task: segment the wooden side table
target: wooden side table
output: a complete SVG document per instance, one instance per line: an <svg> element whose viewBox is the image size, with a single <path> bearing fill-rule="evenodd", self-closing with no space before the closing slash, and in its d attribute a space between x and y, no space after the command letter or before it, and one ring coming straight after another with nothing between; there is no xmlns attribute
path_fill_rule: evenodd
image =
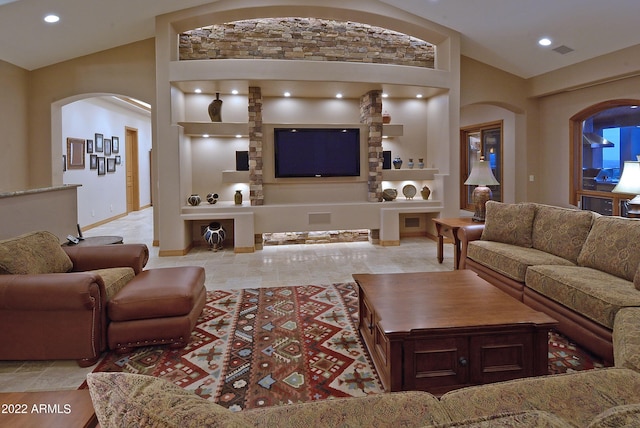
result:
<svg viewBox="0 0 640 428"><path fill-rule="evenodd" d="M457 236L457 232L460 227L478 223L473 221L471 217L464 217L460 218L434 218L433 220L435 224L438 240L437 256L439 263L443 263L443 245L445 237L451 240L454 245L454 269L458 270L460 259L460 242Z"/></svg>
<svg viewBox="0 0 640 428"><path fill-rule="evenodd" d="M60 428L74 427L91 428L99 426L88 390L65 390L63 391L37 392L20 392L0 393L0 426L16 428L39 427Z"/></svg>

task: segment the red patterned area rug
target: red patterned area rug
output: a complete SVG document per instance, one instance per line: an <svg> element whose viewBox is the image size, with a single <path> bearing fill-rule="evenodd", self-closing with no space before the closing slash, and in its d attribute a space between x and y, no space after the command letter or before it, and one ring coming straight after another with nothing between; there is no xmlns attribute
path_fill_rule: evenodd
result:
<svg viewBox="0 0 640 428"><path fill-rule="evenodd" d="M357 291L354 283L341 283L328 286L306 286L214 291L207 292L207 303L192 335L189 345L185 349L171 350L164 346L139 348L131 353L122 356L109 352L93 371L106 372L121 371L148 375L163 378L232 410L238 410L325 399L333 397L361 396L384 392L368 354L357 331L358 307ZM549 337L549 374L603 367L600 361L559 334L551 333Z"/></svg>
<svg viewBox="0 0 640 428"><path fill-rule="evenodd" d="M163 378L232 410L238 410L339 397L362 396L384 392L382 386L358 333L354 320L358 311L357 291L353 282L326 286L302 286L208 292L206 306L186 348L173 351L164 346L141 348L123 357L109 352L94 371L110 372L119 371L144 374Z"/></svg>

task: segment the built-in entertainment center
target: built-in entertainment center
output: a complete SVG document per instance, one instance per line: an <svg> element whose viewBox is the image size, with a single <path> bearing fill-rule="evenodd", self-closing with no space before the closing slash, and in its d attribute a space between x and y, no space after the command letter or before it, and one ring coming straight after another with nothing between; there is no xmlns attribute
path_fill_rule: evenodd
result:
<svg viewBox="0 0 640 428"><path fill-rule="evenodd" d="M457 190L457 179L450 181L451 143L457 139L459 106L459 35L417 18L401 15L381 3L364 15L359 11L339 7L341 19L375 25L390 25L395 31L409 31L412 36L434 43L438 52L433 68L410 64L399 57L397 65L392 57L356 62L343 58L329 60L241 58L181 60L182 49L191 49L181 33L193 28L236 20L242 16L233 2L225 1L159 17L156 23L157 98L170 103L158 102L157 125L158 201L164 207L158 214L160 255L183 255L198 239L195 226L213 221L232 221L235 252L251 252L260 248L261 233L370 229L372 241L384 245L400 245L400 233L407 234L419 218L421 234L432 222L428 219L446 212L445 195ZM206 109L219 92L223 104L220 122L211 122ZM405 161L400 169L382 169L383 151ZM236 170L236 152L248 152L250 170ZM396 188L398 196L395 200L382 200L382 189ZM198 193L203 201L195 207L186 202L190 194ZM310 13L305 6L291 6L286 13ZM215 204L207 204L205 196L211 192L220 195ZM420 191L426 185L432 191L427 201L421 198ZM329 10L314 9L313 13L333 19ZM265 10L254 13L269 16L282 12ZM244 197L239 205L233 199L238 190ZM363 101L366 97L377 99L374 105ZM383 124L383 112L392 122Z"/></svg>

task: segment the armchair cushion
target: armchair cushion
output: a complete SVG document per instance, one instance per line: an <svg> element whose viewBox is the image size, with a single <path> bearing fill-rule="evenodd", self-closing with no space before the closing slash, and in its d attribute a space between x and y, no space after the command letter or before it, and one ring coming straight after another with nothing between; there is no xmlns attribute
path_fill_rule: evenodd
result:
<svg viewBox="0 0 640 428"><path fill-rule="evenodd" d="M57 237L52 233L45 231L35 231L5 240L0 241L0 274L30 274L63 273L68 272L73 268L73 264L67 253L63 250Z"/></svg>
<svg viewBox="0 0 640 428"><path fill-rule="evenodd" d="M111 268L94 270L89 272L99 275L103 280L105 287L105 291L107 302L126 285L129 281L135 277L134 269L130 267L121 267L119 268Z"/></svg>

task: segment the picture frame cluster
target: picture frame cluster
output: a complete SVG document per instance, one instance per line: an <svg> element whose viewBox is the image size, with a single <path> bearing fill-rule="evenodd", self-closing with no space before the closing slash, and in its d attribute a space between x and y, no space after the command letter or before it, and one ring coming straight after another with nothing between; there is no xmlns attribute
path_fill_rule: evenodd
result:
<svg viewBox="0 0 640 428"><path fill-rule="evenodd" d="M120 140L118 136L114 136L105 139L103 133L94 133L94 139L67 138L67 154L63 156L63 170L72 169L85 169L85 146L86 148L86 154L89 154L89 169L93 170L97 170L97 175L100 176L116 172L116 166L121 165L122 161L120 154Z"/></svg>

